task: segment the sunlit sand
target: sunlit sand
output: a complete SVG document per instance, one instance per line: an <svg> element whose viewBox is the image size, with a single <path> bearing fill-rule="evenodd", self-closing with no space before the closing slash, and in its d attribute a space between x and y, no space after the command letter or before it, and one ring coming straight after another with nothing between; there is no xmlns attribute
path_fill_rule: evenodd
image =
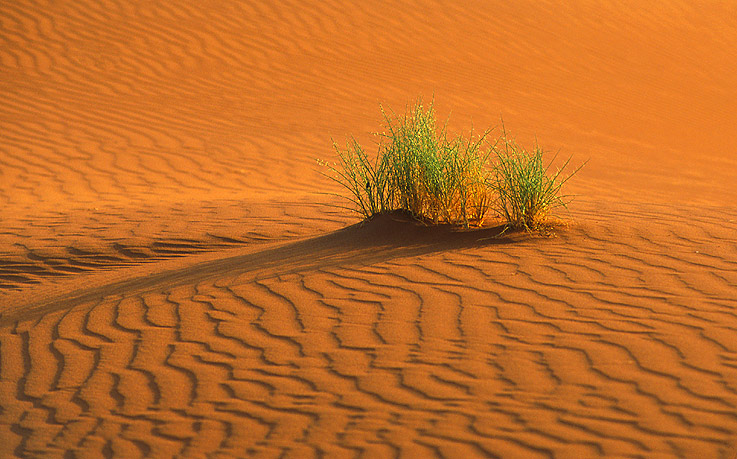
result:
<svg viewBox="0 0 737 459"><path fill-rule="evenodd" d="M736 8L727 3L516 2L492 6L487 2L353 3L332 2L90 3L7 2L0 7L0 457L264 457L734 458L737 453L737 151ZM400 108L420 97L433 98L440 121L450 115L449 132L504 123L521 141L587 164L564 189L576 197L554 237L502 233L492 222L480 229L427 226L395 213L363 222L340 207L340 187L324 177L315 159L332 159L331 138L342 143L349 133L371 148L380 104Z"/></svg>

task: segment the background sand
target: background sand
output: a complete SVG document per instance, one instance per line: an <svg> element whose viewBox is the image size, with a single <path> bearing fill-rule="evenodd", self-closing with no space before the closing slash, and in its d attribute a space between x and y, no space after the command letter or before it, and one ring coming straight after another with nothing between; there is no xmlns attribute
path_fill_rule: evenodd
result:
<svg viewBox="0 0 737 459"><path fill-rule="evenodd" d="M0 3L0 441L0 456L111 456L394 457L733 457L737 451L737 186L737 71L737 6L729 2L540 2L292 2L20 2ZM442 120L452 111L450 130L505 124L528 146L536 136L543 148L587 164L566 190L580 195L571 207L572 225L555 238L484 239L487 233L458 233L386 219L347 229L357 218L333 207L336 186L321 176L315 158L331 159L330 139L353 134L367 145L380 120L379 102L398 111L417 97L433 98Z"/></svg>

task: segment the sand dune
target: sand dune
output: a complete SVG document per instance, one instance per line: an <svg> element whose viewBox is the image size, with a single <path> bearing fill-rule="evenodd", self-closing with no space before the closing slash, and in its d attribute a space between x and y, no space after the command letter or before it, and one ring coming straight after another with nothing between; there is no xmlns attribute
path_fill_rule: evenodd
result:
<svg viewBox="0 0 737 459"><path fill-rule="evenodd" d="M66 3L25 1L0 3L0 381L0 457L272 457L727 458L737 455L737 169L737 78L734 73L737 9L729 3L551 2L360 2ZM555 237L503 234L494 225L478 230L425 226L394 214L363 223L337 207L336 186L322 176L315 158L331 159L330 141L351 133L368 146L380 120L379 102L398 110L418 96L431 97L452 130L495 125L501 117L524 144L537 137L544 147L587 164L566 190L579 195Z"/></svg>

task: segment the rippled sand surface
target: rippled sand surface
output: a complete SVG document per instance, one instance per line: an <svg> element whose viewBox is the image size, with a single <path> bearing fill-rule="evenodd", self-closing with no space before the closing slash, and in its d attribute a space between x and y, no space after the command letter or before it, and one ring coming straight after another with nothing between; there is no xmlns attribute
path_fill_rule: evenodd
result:
<svg viewBox="0 0 737 459"><path fill-rule="evenodd" d="M23 2L0 3L0 395L0 457L260 457L734 458L737 453L737 72L737 4L716 1L628 2L335 2ZM569 225L550 238L427 226L390 214L363 224L336 206L338 188L321 175L316 159L332 159L331 140L354 134L371 149L371 132L379 128L379 103L400 111L419 96L432 99L451 130L504 124L526 145L537 139L544 148L587 166L566 186L577 197L570 208Z"/></svg>

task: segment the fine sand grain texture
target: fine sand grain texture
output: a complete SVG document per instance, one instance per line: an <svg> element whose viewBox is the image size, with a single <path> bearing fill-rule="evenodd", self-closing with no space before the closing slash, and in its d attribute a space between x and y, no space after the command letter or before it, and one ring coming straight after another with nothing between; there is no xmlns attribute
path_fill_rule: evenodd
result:
<svg viewBox="0 0 737 459"><path fill-rule="evenodd" d="M737 458L737 63L737 4L717 1L624 2L582 1L231 2L46 2L25 0L0 3L0 457L509 458ZM339 208L338 186L321 175L316 159L332 160L331 142L352 133L371 152L381 103L399 112L418 97L433 98L441 120L451 112L449 131L504 123L526 146L535 141L577 165L590 160L564 190L579 195L554 238L501 232L493 223L480 230L425 226L396 214L363 222Z"/></svg>

